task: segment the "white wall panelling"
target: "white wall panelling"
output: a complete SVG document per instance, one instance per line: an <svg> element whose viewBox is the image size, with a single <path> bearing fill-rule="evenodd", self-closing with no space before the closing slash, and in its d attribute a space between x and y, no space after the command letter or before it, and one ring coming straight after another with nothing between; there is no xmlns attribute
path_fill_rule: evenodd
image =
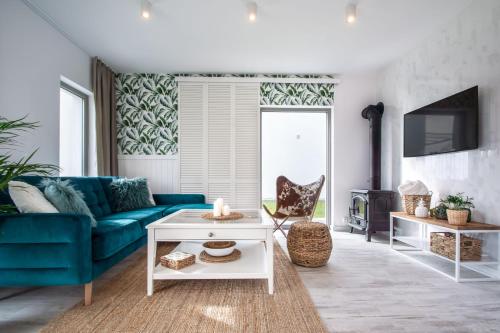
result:
<svg viewBox="0 0 500 333"><path fill-rule="evenodd" d="M177 156L159 155L119 155L118 159L119 175L131 178L136 177L146 177L151 187L153 193L179 193L179 165Z"/></svg>
<svg viewBox="0 0 500 333"><path fill-rule="evenodd" d="M179 82L179 145L180 167L180 193L205 193L208 201L212 202L218 197L224 198L227 203L236 208L256 208L260 206L260 198L259 103L259 83L207 82L201 77L199 82Z"/></svg>

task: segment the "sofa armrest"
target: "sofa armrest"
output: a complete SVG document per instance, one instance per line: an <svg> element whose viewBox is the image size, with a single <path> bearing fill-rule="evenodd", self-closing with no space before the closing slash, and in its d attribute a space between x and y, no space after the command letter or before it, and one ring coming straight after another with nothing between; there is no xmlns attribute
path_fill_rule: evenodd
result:
<svg viewBox="0 0 500 333"><path fill-rule="evenodd" d="M154 194L153 196L154 200L157 205L168 205L189 204L205 204L205 195L201 194Z"/></svg>
<svg viewBox="0 0 500 333"><path fill-rule="evenodd" d="M47 285L78 284L89 283L92 279L92 256L91 239L92 235L90 218L84 215L53 213L31 213L24 214L0 215L0 285Z"/></svg>

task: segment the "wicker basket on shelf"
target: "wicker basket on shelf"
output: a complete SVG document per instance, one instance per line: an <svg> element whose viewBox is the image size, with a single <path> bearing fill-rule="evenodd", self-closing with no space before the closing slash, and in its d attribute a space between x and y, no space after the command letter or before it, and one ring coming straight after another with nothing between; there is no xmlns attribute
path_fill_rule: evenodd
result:
<svg viewBox="0 0 500 333"><path fill-rule="evenodd" d="M447 209L446 211L447 215L448 223L452 225L466 225L467 223L469 212L468 210L459 210Z"/></svg>
<svg viewBox="0 0 500 333"><path fill-rule="evenodd" d="M456 238L454 233L446 233L431 232L431 251L435 253L455 261L455 251L456 247L455 240ZM481 239L477 239L472 237L461 235L460 240L460 261L481 261L482 243Z"/></svg>
<svg viewBox="0 0 500 333"><path fill-rule="evenodd" d="M415 214L415 210L417 207L421 199L423 200L425 208L426 206L430 211L432 192L428 193L430 194L424 195L403 195L401 196L403 209L406 214L413 215Z"/></svg>
<svg viewBox="0 0 500 333"><path fill-rule="evenodd" d="M192 254L184 252L174 252L160 257L160 261L163 266L169 268L176 270L179 270L186 267L194 264L196 256Z"/></svg>

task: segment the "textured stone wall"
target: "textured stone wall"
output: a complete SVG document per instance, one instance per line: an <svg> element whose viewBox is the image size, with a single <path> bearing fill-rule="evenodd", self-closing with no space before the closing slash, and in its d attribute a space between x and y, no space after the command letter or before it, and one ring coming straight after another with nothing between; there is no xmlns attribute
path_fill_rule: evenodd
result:
<svg viewBox="0 0 500 333"><path fill-rule="evenodd" d="M405 179L421 179L435 192L434 201L440 196L455 192L463 192L475 198L476 208L474 215L475 219L500 225L500 1L486 0L475 2L452 21L443 24L443 28L436 32L408 54L383 69L379 76L379 96L386 106L383 121L383 187L395 189ZM470 151L415 158L403 158L403 115L425 105L475 85L479 85L480 113L480 149Z"/></svg>

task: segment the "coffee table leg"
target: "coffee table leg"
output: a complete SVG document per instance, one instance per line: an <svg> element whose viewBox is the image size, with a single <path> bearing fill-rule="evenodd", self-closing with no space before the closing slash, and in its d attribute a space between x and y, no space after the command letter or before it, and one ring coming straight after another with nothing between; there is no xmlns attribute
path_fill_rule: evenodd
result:
<svg viewBox="0 0 500 333"><path fill-rule="evenodd" d="M273 236L273 231L269 228L267 232L266 249L267 262L268 278L268 290L269 294L273 294L274 292L274 261L273 263L274 257L274 250L273 245L274 247L273 241L274 243Z"/></svg>
<svg viewBox="0 0 500 333"><path fill-rule="evenodd" d="M156 254L156 242L154 236L154 229L148 229L148 237L147 260L147 295L152 297L154 284L153 283L153 273L155 264Z"/></svg>

